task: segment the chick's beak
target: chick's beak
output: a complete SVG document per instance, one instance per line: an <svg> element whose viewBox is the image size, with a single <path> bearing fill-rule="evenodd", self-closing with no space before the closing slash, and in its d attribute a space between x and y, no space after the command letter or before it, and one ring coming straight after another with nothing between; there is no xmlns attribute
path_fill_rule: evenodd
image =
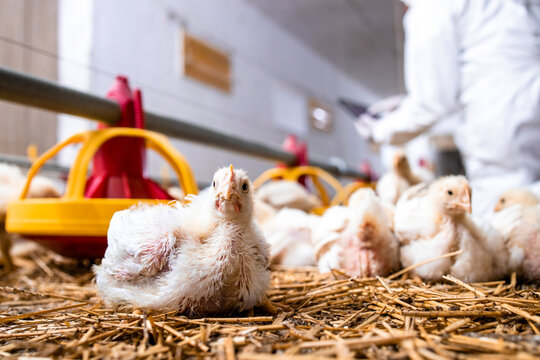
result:
<svg viewBox="0 0 540 360"><path fill-rule="evenodd" d="M456 203L456 207L457 207L464 210L465 211L470 214L472 212L471 201L471 196L469 191L468 189L463 192L463 193L461 197Z"/></svg>
<svg viewBox="0 0 540 360"><path fill-rule="evenodd" d="M498 212L502 210L502 204L499 202L498 201L493 210L494 212Z"/></svg>
<svg viewBox="0 0 540 360"><path fill-rule="evenodd" d="M223 191L221 192L223 195L223 199L225 200L229 200L231 199L231 195L236 192L234 190L236 186L235 181L235 176L233 166L231 163L229 170L230 170L230 174L228 179L227 179L223 185Z"/></svg>
<svg viewBox="0 0 540 360"><path fill-rule="evenodd" d="M230 169L230 173L229 178L222 183L218 192L218 199L220 202L225 201L230 201L233 205L236 212L240 212L240 195L236 188L235 174L234 173L233 167L231 164ZM221 209L222 207L220 204L219 208Z"/></svg>

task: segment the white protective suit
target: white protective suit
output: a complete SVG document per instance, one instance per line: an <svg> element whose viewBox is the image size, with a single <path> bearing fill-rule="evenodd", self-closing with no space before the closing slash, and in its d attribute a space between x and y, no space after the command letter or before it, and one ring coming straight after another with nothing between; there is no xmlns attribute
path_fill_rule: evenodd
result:
<svg viewBox="0 0 540 360"><path fill-rule="evenodd" d="M540 0L413 0L408 2L410 7L404 18L405 38L405 79L408 95L396 110L372 125L372 137L375 142L398 145L406 142L449 115L461 110L463 119L455 140L463 156L467 174L473 188L473 208L475 213L485 213L491 210L498 196L505 190L531 184L540 180Z"/></svg>

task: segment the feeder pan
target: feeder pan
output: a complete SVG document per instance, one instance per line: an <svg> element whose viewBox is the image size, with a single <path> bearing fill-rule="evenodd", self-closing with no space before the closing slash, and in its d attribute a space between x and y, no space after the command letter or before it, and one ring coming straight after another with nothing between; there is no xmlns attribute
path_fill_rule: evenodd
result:
<svg viewBox="0 0 540 360"><path fill-rule="evenodd" d="M171 198L157 200L153 199L131 198L87 198L84 193L89 191L87 181L88 166L96 154L107 141L114 139L136 138L141 140L146 148L154 150L166 160L177 174L180 185L186 194L197 194L198 190L191 168L186 160L169 142L165 136L151 131L135 128L116 127L79 133L56 145L35 160L29 171L24 188L19 199L11 203L8 208L6 223L6 230L37 242L64 256L83 258L98 258L104 255L107 245L107 232L110 221L114 213L140 203L152 204L169 203ZM68 177L65 194L60 198L26 198L31 181L45 163L65 147L80 142L82 145ZM144 178L148 185L153 182ZM161 190L158 185L154 184L157 189Z"/></svg>
<svg viewBox="0 0 540 360"><path fill-rule="evenodd" d="M300 178L310 177L316 189L323 205L312 210L314 214L322 215L326 209L330 206L330 198L322 180L335 190L336 194L338 194L342 191L342 187L338 180L337 180L327 172L317 167L307 166L297 166L299 167L277 168L273 168L264 172L253 182L253 186L256 188L271 180L278 180L299 181Z"/></svg>

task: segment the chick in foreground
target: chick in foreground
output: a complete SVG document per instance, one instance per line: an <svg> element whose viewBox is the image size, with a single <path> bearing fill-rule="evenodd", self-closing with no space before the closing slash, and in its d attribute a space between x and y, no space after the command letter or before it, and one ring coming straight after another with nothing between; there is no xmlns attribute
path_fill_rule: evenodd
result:
<svg viewBox="0 0 540 360"><path fill-rule="evenodd" d="M211 188L194 197L187 206L175 205L141 206L118 212L112 218L108 233L108 248L101 265L94 268L98 289L105 302L115 306L123 304L149 309L169 309L194 314L228 313L234 311L251 310L254 306L267 304L265 294L270 280L269 261L269 247L253 220L253 195L250 182L244 170L234 170L232 166L216 171Z"/></svg>
<svg viewBox="0 0 540 360"><path fill-rule="evenodd" d="M336 207L329 210L323 217L315 231L316 236L318 264L320 272L326 272L333 268L340 268L345 270L348 275L364 277L385 276L398 269L399 265L399 251L398 243L391 229L391 221L387 216L385 206L372 189L364 188L357 191L351 196L348 207Z"/></svg>
<svg viewBox="0 0 540 360"><path fill-rule="evenodd" d="M395 205L400 196L409 188L422 182L428 182L433 180L434 176L432 173L426 170L422 172L418 171L413 172L404 151L400 150L394 154L392 165L392 169L381 178L377 183L376 191L379 197L384 201Z"/></svg>
<svg viewBox="0 0 540 360"><path fill-rule="evenodd" d="M471 191L467 180L461 176L450 176L439 179L429 186L421 184L411 188L401 197L396 206L394 222L395 233L401 243L400 256L402 264L405 267L438 257L444 254L461 250L461 254L431 262L414 269L414 273L427 280L438 280L446 273L470 282L488 281L502 278L507 272L507 254L502 236L488 223L471 217Z"/></svg>
<svg viewBox="0 0 540 360"><path fill-rule="evenodd" d="M9 234L5 231L5 220L9 203L19 198L24 186L26 179L20 168L8 164L0 163L0 248L2 255L2 262L6 271L11 271L14 266L10 255L10 251L13 241L13 235ZM30 184L27 197L30 198L56 198L60 197L60 193L49 179L41 176L35 176Z"/></svg>
<svg viewBox="0 0 540 360"><path fill-rule="evenodd" d="M508 266L510 272L515 272L520 276L528 280L540 280L540 205L537 198L532 192L522 189L511 190L501 195L495 208L495 213L492 218L492 224L502 235L505 241L506 247L509 253Z"/></svg>

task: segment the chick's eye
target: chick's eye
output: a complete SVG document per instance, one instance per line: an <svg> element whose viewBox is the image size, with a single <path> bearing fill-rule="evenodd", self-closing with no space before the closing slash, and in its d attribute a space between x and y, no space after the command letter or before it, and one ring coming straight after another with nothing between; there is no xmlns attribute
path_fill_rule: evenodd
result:
<svg viewBox="0 0 540 360"><path fill-rule="evenodd" d="M448 195L453 195L453 191L451 190L447 190Z"/></svg>
<svg viewBox="0 0 540 360"><path fill-rule="evenodd" d="M243 183L242 188L242 189L245 193L248 189L248 185L247 183Z"/></svg>
<svg viewBox="0 0 540 360"><path fill-rule="evenodd" d="M504 198L499 201L504 204L505 203L505 199Z"/></svg>
<svg viewBox="0 0 540 360"><path fill-rule="evenodd" d="M212 185L215 189L216 185L215 179L212 184Z"/></svg>

